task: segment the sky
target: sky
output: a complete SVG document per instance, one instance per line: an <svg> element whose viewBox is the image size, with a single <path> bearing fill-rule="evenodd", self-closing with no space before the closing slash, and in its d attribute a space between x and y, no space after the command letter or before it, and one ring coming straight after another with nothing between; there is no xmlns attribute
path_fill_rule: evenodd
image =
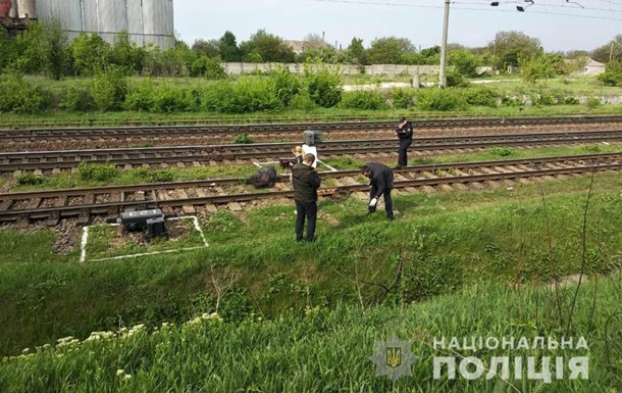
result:
<svg viewBox="0 0 622 393"><path fill-rule="evenodd" d="M175 28L179 39L191 44L197 39L219 39L227 29L234 33L239 43L250 38L251 34L262 28L287 40L302 40L310 33L324 35L328 43L341 45L346 48L354 36L364 39L363 45L368 48L374 38L385 36L407 37L415 46L423 48L440 45L442 37L444 0L199 0L174 0ZM450 9L448 42L461 44L469 47L484 46L493 39L497 31L519 30L533 37L539 38L547 51L591 50L607 43L617 34L622 34L622 0L578 0L575 4L564 0L533 0L535 4L526 8L525 12L517 12L516 5L526 6L531 4L522 0L504 1L497 7L490 6L490 1L474 0L453 0Z"/></svg>

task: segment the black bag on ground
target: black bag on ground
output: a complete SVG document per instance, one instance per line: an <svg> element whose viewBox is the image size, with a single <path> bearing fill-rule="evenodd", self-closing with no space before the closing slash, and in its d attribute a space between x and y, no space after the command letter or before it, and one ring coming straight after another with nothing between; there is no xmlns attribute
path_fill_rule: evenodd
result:
<svg viewBox="0 0 622 393"><path fill-rule="evenodd" d="M262 168L252 176L249 180L249 184L251 184L258 188L271 187L276 183L277 177L277 170L273 167L266 167Z"/></svg>

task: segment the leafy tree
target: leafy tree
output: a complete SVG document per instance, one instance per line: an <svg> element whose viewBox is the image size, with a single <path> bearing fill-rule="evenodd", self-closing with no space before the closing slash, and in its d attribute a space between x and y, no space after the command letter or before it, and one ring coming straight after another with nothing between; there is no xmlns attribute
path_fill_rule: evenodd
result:
<svg viewBox="0 0 622 393"><path fill-rule="evenodd" d="M422 50L418 53L412 53L404 55L402 61L403 64L424 65L438 65L440 62L440 53L441 49L440 46L436 46L428 48Z"/></svg>
<svg viewBox="0 0 622 393"><path fill-rule="evenodd" d="M534 84L541 79L551 78L555 76L554 58L541 53L538 53L529 57L519 57L519 63L521 71L521 78L527 83Z"/></svg>
<svg viewBox="0 0 622 393"><path fill-rule="evenodd" d="M303 62L310 61L331 62L336 58L336 50L332 46L325 42L321 36L317 34L308 34L303 41L302 53L298 57L298 61Z"/></svg>
<svg viewBox="0 0 622 393"><path fill-rule="evenodd" d="M192 49L198 56L204 56L210 58L220 56L219 42L215 40L206 41L201 39L194 41Z"/></svg>
<svg viewBox="0 0 622 393"><path fill-rule="evenodd" d="M363 39L358 38L354 37L346 50L347 54L350 58L352 62L361 65L368 65L369 63L368 54L363 45Z"/></svg>
<svg viewBox="0 0 622 393"><path fill-rule="evenodd" d="M595 60L602 63L607 63L611 61L615 61L618 62L622 61L622 33L613 38L610 42L596 49L591 52L590 57Z"/></svg>
<svg viewBox="0 0 622 393"><path fill-rule="evenodd" d="M144 67L146 52L144 48L140 47L135 43L131 43L127 31L123 31L115 36L114 43L111 49L110 56L110 63L125 67L128 74L137 73L141 73Z"/></svg>
<svg viewBox="0 0 622 393"><path fill-rule="evenodd" d="M287 63L294 62L295 58L295 55L292 47L285 43L281 37L267 33L264 29L260 29L257 33L253 34L249 40L241 43L240 48L243 54L243 61L258 62L258 60L265 62L282 62Z"/></svg>
<svg viewBox="0 0 622 393"><path fill-rule="evenodd" d="M73 60L74 68L77 74L85 76L91 76L103 70L105 66L109 64L109 60L111 53L111 46L106 42L97 34L90 34L82 33L74 40L70 48L71 53Z"/></svg>
<svg viewBox="0 0 622 393"><path fill-rule="evenodd" d="M14 42L15 57L12 66L17 71L27 74L36 74L44 72L45 56L42 43L44 38L44 26L40 23L35 22L29 26L28 30L19 33Z"/></svg>
<svg viewBox="0 0 622 393"><path fill-rule="evenodd" d="M237 44L235 35L231 31L226 31L224 35L223 35L218 42L218 49L221 57L224 62L238 62L242 60L242 53L240 49ZM207 56L210 57L216 57L214 56Z"/></svg>
<svg viewBox="0 0 622 393"><path fill-rule="evenodd" d="M15 60L16 54L14 41L7 33L5 29L0 29L0 52L3 56L0 56L0 71L6 68Z"/></svg>
<svg viewBox="0 0 622 393"><path fill-rule="evenodd" d="M448 64L455 67L456 72L461 75L467 77L475 77L478 75L477 68L480 66L481 62L480 58L469 51L465 49L461 49L456 51L450 52L448 58Z"/></svg>
<svg viewBox="0 0 622 393"><path fill-rule="evenodd" d="M414 45L407 38L387 37L377 38L372 42L371 47L368 51L369 58L372 64L405 64L404 56L416 53Z"/></svg>
<svg viewBox="0 0 622 393"><path fill-rule="evenodd" d="M212 80L225 79L226 77L226 73L221 63L221 59L218 57L213 58L206 58L207 60L205 64L205 70L204 75L208 80Z"/></svg>
<svg viewBox="0 0 622 393"><path fill-rule="evenodd" d="M489 43L488 48L496 60L494 65L501 70L505 70L509 66L519 66L519 58L530 58L543 52L543 48L539 39L531 37L521 32L515 31L505 31L497 33L493 41Z"/></svg>
<svg viewBox="0 0 622 393"><path fill-rule="evenodd" d="M622 86L622 62L617 61L613 61L606 64L606 69L605 73L599 75L598 78L605 86Z"/></svg>
<svg viewBox="0 0 622 393"><path fill-rule="evenodd" d="M43 54L44 68L48 76L55 80L59 80L68 70L70 63L69 41L67 35L62 29L59 22L55 20L44 24L44 34L42 38L41 45Z"/></svg>

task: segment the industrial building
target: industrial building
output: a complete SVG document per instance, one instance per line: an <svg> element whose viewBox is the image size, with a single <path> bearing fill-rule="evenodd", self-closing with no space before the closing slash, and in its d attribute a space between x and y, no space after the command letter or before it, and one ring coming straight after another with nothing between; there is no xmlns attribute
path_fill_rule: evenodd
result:
<svg viewBox="0 0 622 393"><path fill-rule="evenodd" d="M151 42L165 50L174 44L174 19L173 0L0 0L0 24L12 33L27 28L28 22L32 20L47 21L57 19L71 40L81 33L97 33L106 41L112 43L116 34L124 30L128 32L130 39L140 45L145 45Z"/></svg>

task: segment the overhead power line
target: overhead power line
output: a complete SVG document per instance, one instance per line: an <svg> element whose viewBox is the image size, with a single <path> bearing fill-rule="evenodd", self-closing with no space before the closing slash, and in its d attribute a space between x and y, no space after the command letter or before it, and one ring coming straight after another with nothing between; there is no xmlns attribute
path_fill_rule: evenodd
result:
<svg viewBox="0 0 622 393"><path fill-rule="evenodd" d="M379 6L402 7L435 9L442 9L443 5L415 4L411 4L375 1L343 0L294 0L296 1L311 2L360 5ZM461 1L451 1L452 9L457 10L483 12L493 12L516 13L516 10L493 8L489 6L490 3ZM539 14L557 16L573 17L585 19L592 19L618 21L622 22L622 18L615 18L611 17L582 14L542 11L535 9L530 9L529 14ZM605 12L609 13L613 11L616 12L622 12L622 9L618 10L610 10L602 8L586 8L584 10ZM472 5L480 5L480 7L472 7ZM459 6L463 4L471 7ZM546 7L553 6L548 3ZM453 5L458 3L458 7ZM488 6L484 7L487 3Z"/></svg>

